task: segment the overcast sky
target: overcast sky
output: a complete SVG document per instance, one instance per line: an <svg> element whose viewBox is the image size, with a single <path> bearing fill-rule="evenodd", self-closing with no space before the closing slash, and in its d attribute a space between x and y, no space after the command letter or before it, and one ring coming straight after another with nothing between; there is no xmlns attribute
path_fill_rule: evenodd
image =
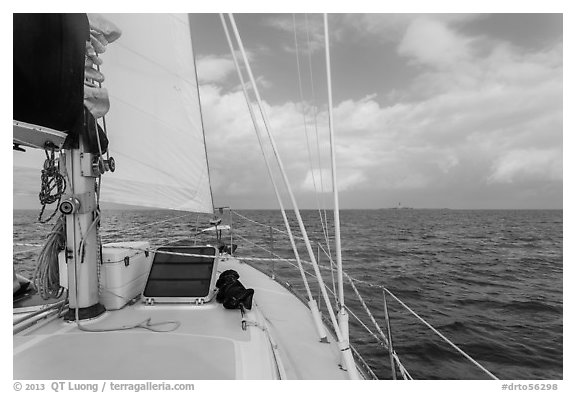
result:
<svg viewBox="0 0 576 393"><path fill-rule="evenodd" d="M563 174L563 120L562 105L563 83L563 15L557 14L329 14L335 127L341 208L378 208L398 205L427 208L562 208ZM330 189L326 81L322 18L321 14L238 14L236 18L289 178L302 208L316 208L314 189ZM235 208L277 208L276 203L218 14L192 14L191 26L197 63L215 205L229 205ZM14 198L14 208L24 207L22 198ZM302 96L299 88L298 63L302 82Z"/></svg>
<svg viewBox="0 0 576 393"><path fill-rule="evenodd" d="M397 206L448 208L562 208L563 161L562 92L563 83L562 14L330 14L330 29L335 130L341 205L345 208L375 208ZM315 208L314 185L320 190L320 176L315 134L318 129L325 188L329 189L326 81L324 58L322 16L297 14L240 14L236 19L272 123L272 128L294 189L304 207ZM276 206L226 41L217 15L192 15L192 28L197 60L215 203L251 208ZM297 59L299 59L304 100L300 96ZM312 154L309 158L306 140L308 132ZM299 52L295 50L294 28Z"/></svg>

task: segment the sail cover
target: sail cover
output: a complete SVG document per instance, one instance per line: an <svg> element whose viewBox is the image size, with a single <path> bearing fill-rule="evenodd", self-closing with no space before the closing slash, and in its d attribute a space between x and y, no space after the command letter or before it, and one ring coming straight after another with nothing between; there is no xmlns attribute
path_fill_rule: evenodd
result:
<svg viewBox="0 0 576 393"><path fill-rule="evenodd" d="M105 53L101 55L103 62L101 69L106 78L104 84L110 95L110 111L106 117L110 154L116 160L116 172L104 174L101 196L103 201L148 207L211 213L213 209L208 172L208 166L201 120L199 100L188 17L184 14L108 14L103 16L116 24L122 31L122 36L115 42L109 45Z"/></svg>

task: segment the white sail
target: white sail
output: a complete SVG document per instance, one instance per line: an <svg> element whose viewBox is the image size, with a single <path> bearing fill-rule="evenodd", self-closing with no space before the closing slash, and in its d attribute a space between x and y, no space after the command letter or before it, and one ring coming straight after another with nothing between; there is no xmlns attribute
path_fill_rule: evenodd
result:
<svg viewBox="0 0 576 393"><path fill-rule="evenodd" d="M101 201L144 207L211 213L213 210L193 54L188 16L184 14L107 14L103 15L122 30L121 38L107 46L106 52L100 55L103 62L101 69L106 78L103 84L110 94L110 110L105 119L108 134L110 155L116 160L116 172L103 174ZM37 197L40 184L40 174L44 153L30 149L27 153L14 152L14 196L33 195Z"/></svg>
<svg viewBox="0 0 576 393"><path fill-rule="evenodd" d="M122 38L108 46L107 52L101 55L104 63L101 68L106 78L104 83L110 94L111 109L106 118L111 154L116 160L116 172L105 175L101 195L102 201L157 208L164 208L200 212L213 212L205 147L201 119L188 17L184 15L166 14L113 14L104 16L122 29Z"/></svg>

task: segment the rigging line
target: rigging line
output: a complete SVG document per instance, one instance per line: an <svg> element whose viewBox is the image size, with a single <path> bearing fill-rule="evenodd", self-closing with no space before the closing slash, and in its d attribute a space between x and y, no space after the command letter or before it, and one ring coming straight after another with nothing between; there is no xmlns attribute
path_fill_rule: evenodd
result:
<svg viewBox="0 0 576 393"><path fill-rule="evenodd" d="M67 299L63 299L54 303L50 303L46 305L42 305L39 309L30 313L28 313L24 314L21 318L13 320L13 326L15 326L31 318L56 308L61 307L67 302Z"/></svg>
<svg viewBox="0 0 576 393"><path fill-rule="evenodd" d="M348 306L344 306L348 312L354 316L364 327L369 333L375 337L378 342L382 342L383 346L386 348L388 341L385 336L377 322L376 322L364 300L354 284L354 281L372 286L373 284L353 278L344 272L352 287L354 291L369 317L384 340L383 342L350 310ZM393 356L397 363L400 369L402 375L404 379L412 379L412 378L401 362L399 357L393 349ZM319 246L325 254L329 259L331 271L334 263L332 259L324 249L320 243ZM376 286L384 290L386 289L382 286ZM336 293L335 289L333 293Z"/></svg>
<svg viewBox="0 0 576 393"><path fill-rule="evenodd" d="M45 148L44 150L46 157L41 173L41 187L40 192L38 195L42 207L38 216L38 221L44 224L49 222L56 214L58 212L61 199L66 190L66 182L64 178L61 174L56 163L55 153L53 148ZM57 202L57 206L47 219L42 219L46 206L55 202ZM55 193L52 192L56 189ZM50 149L50 155L48 152Z"/></svg>
<svg viewBox="0 0 576 393"><path fill-rule="evenodd" d="M339 296L341 307L344 303L343 273L341 249L340 226L338 189L337 185L336 162L335 152L334 127L333 115L332 92L329 42L328 27L328 18L326 12L324 15L324 33L325 41L326 63L327 82L328 92L328 100L330 143L332 178L332 182L334 206L334 224L335 240L336 256L338 280Z"/></svg>
<svg viewBox="0 0 576 393"><path fill-rule="evenodd" d="M307 233L294 196L291 189L284 166L278 152L274 138L270 130L268 118L264 110L261 98L249 63L245 52L242 43L233 15L229 14L230 21L234 31L239 48L242 54L247 71L250 78L253 90L256 97L269 139L287 190L291 200L294 210L302 235L305 239L305 243L309 256L314 268L322 292L337 338L346 362L348 371L353 379L357 379L358 377L349 347L341 329L331 306L329 306L328 295L324 287L324 281L320 273L318 265L315 258L314 252L308 239Z"/></svg>
<svg viewBox="0 0 576 393"><path fill-rule="evenodd" d="M385 348L386 348L386 344L367 326L348 306L345 306L348 311L360 324L377 342L379 344Z"/></svg>
<svg viewBox="0 0 576 393"><path fill-rule="evenodd" d="M245 237L238 234L237 235L238 237L243 240L260 249L268 253L277 258L274 260L282 260L287 262L291 264L289 261L290 261L290 259L284 258L279 255L252 241ZM256 259L269 260L273 260L275 259L267 258L258 258ZM250 258L251 260L255 260L254 258ZM241 259L237 257L236 257L236 259ZM293 265L291 265L295 267L297 266Z"/></svg>
<svg viewBox="0 0 576 393"><path fill-rule="evenodd" d="M262 223L261 223L234 211L233 210L233 214L235 214L239 217L254 224L267 228L270 228L278 233L282 234L283 235L288 235L288 233L287 232L272 226ZM332 257L331 256L322 245L321 243L316 241L315 243L318 245L323 252L331 261L333 263ZM303 240L305 238L297 236L293 235L295 239ZM322 265L321 268L323 268Z"/></svg>
<svg viewBox="0 0 576 393"><path fill-rule="evenodd" d="M302 74L300 64L299 49L297 36L296 15L292 14L293 20L294 42L295 46L297 69L299 92L301 104L305 137L309 163L316 203L321 222L322 230L325 239L328 245L328 235L325 227L318 194L318 189L316 181L316 177L313 165L312 154L306 116L305 104L302 79Z"/></svg>
<svg viewBox="0 0 576 393"><path fill-rule="evenodd" d="M23 243L13 243L13 246L31 247L43 247L43 245L41 244ZM31 249L30 251L32 251Z"/></svg>
<svg viewBox="0 0 576 393"><path fill-rule="evenodd" d="M394 350L393 355L394 359L396 360L396 364L397 364L400 370L402 376L404 380L413 380L413 378L409 373L405 367L401 362L396 352Z"/></svg>
<svg viewBox="0 0 576 393"><path fill-rule="evenodd" d="M334 264L332 260L331 256L327 255L325 250L324 249L321 244L318 244L319 247L324 253L328 258L329 266L330 266L330 270L332 281L332 285L334 293L337 293L335 283L336 282L334 274L334 270L333 268ZM338 304L338 300L336 298L336 304Z"/></svg>
<svg viewBox="0 0 576 393"><path fill-rule="evenodd" d="M98 175L95 179L96 193L96 203L95 216L92 222L84 235L81 234L81 240L79 250L82 256L82 261L84 258L84 252L85 242L89 233L90 233L94 227L95 235L97 239L97 243L101 243L100 235L98 229L99 224L101 218L99 205L100 201L100 194L102 179L102 174L98 171ZM98 124L96 119L94 119L96 130L97 141L99 149L99 160L103 160L102 152L100 144L99 134L98 129ZM97 261L97 266L100 267L101 260ZM97 252L99 252L100 247L97 247ZM99 255L100 259L103 256ZM79 226L81 231L80 224Z"/></svg>
<svg viewBox="0 0 576 393"><path fill-rule="evenodd" d="M102 115L103 130L105 135L108 136L107 128L106 123L106 119L105 114L103 117ZM108 146L106 153L107 159L111 158L110 157L109 150L110 152L110 146ZM99 73L100 71L100 65L96 64L96 68ZM102 82L98 82L100 88L102 88ZM100 142L98 139L98 143L100 147ZM95 55L98 57L98 54ZM98 130L95 131L98 132Z"/></svg>
<svg viewBox="0 0 576 393"><path fill-rule="evenodd" d="M240 235L237 236L256 247L261 249L272 254L276 259L267 258L247 257L233 257L236 259L242 261L242 260L262 262L274 261L278 261L285 262L293 267L298 268L298 267L290 261L295 261L294 259L290 259L284 258L270 251L264 247L259 245ZM324 284L324 286L328 292L334 296L335 301L337 301L336 292L332 290ZM314 274L308 272L308 271L304 270L305 274L313 278L316 278ZM302 263L312 266L312 263L307 261L302 261Z"/></svg>
<svg viewBox="0 0 576 393"><path fill-rule="evenodd" d="M231 52L234 63L240 80L249 111L254 127L255 131L264 159L269 177L272 183L274 190L281 212L286 229L287 230L291 246L295 257L298 262L299 269L310 301L314 300L302 267L301 265L300 258L292 233L282 200L267 157L265 151L260 131L242 74L239 65L225 19L223 14L220 15L221 20ZM230 21L235 31L237 42L244 56L244 62L252 79L252 74L237 31L233 16L229 15ZM259 96L254 81L253 86L259 102ZM281 172L284 169L280 168Z"/></svg>
<svg viewBox="0 0 576 393"><path fill-rule="evenodd" d="M203 118L202 105L200 97L200 90L198 76L196 58L193 41L192 34L192 30L190 27L190 21L191 15L188 15L188 24L190 32L190 36L192 49L192 57L195 77L196 87L198 98L198 106L200 117L200 121L202 132L206 162L207 171L209 188L210 192L211 204L213 210L214 202L213 193L210 180L210 169L208 159L207 147L206 142L205 127Z"/></svg>
<svg viewBox="0 0 576 393"><path fill-rule="evenodd" d="M308 59L308 65L309 69L312 104L313 113L317 155L318 161L318 168L320 180L320 187L321 191L320 196L320 202L323 213L323 222L325 226L323 229L325 232L326 242L329 254L331 255L330 241L328 233L328 225L327 212L325 198L325 194L323 172L323 167L321 157L319 137L318 126L318 109L316 101L312 62L312 49L310 35L310 31L308 23L308 17L305 13L305 22L307 39Z"/></svg>
<svg viewBox="0 0 576 393"><path fill-rule="evenodd" d="M103 160L102 148L100 139L99 130L99 125L96 116L94 116L94 121L96 138L98 146L99 158L101 160ZM102 86L102 84L100 81L99 83L99 87L101 90ZM100 71L100 67L98 65L97 68L98 72ZM94 80L92 80L92 83L94 83Z"/></svg>
<svg viewBox="0 0 576 393"><path fill-rule="evenodd" d="M380 343L387 349L387 341L383 333L381 333L384 341L381 339L374 333L368 327L348 306L345 306L348 311L359 323L362 327ZM240 235L237 235L242 239L251 244L263 250L268 252L267 249L255 243ZM294 267L297 267L287 259L281 257L275 253L271 253L272 255ZM337 302L336 291L329 288L326 289L330 292L334 297ZM262 260L259 258L241 258L248 260ZM381 331L379 327L376 322L372 319L378 331ZM362 303L363 299L357 291L357 295ZM310 276L314 277L311 273L305 272ZM367 307L364 302L364 307L367 308ZM372 315L368 312L370 316Z"/></svg>
<svg viewBox="0 0 576 393"><path fill-rule="evenodd" d="M373 288L378 288L383 290L391 296L403 307L412 314L420 321L430 329L436 334L460 353L483 371L493 379L498 379L489 371L481 365L469 355L467 354L455 344L443 335L414 311L389 290L385 287L381 285L371 283L351 277L348 273L344 272L344 274L348 279L356 282L361 283Z"/></svg>
<svg viewBox="0 0 576 393"><path fill-rule="evenodd" d="M386 336L378 324L358 290L355 284L353 279L347 274L345 274L351 286L364 309L371 321L374 325L381 336L383 341L385 345L389 345ZM327 255L326 251L320 246L323 252L328 256L331 269L334 264L333 260ZM349 312L351 311L346 307Z"/></svg>
<svg viewBox="0 0 576 393"><path fill-rule="evenodd" d="M96 215L93 220L84 234L81 233L81 239L79 247L79 254L80 254L83 261L84 257L84 250L87 238L88 234L89 235L93 228L96 228L96 236L98 236L97 225L100 220L100 215L99 211L96 211ZM98 200L97 203L98 205ZM81 232L81 227L80 230Z"/></svg>
<svg viewBox="0 0 576 393"><path fill-rule="evenodd" d="M323 168L320 150L319 134L318 127L318 107L316 101L312 62L312 48L310 36L310 31L308 23L308 15L304 13L305 19L306 31L307 37L308 59L311 92L313 113L314 115L314 126L316 141L316 147L317 153L321 192L320 197L321 205L323 209L324 219L326 234L328 233L328 223L325 196L323 173ZM331 255L329 236L327 235L327 243L328 253Z"/></svg>
<svg viewBox="0 0 576 393"><path fill-rule="evenodd" d="M357 350L352 346L351 347L355 357L360 360L363 365L365 369L370 375L373 380L378 380L378 378L371 368L367 363L365 360Z"/></svg>
<svg viewBox="0 0 576 393"><path fill-rule="evenodd" d="M273 253L276 258L264 258L242 257L230 257L222 255L211 255L187 253L160 250L156 248L146 248L134 247L120 244L118 245L105 245L106 248L124 249L148 252L156 254L160 254L191 257L204 258L218 258L222 260L231 259L233 258L240 261L245 260L270 261L284 261L288 262L292 261L296 261L296 259L285 258ZM261 246L238 234L237 235L238 237L255 246L260 248L270 254L270 251L262 246ZM307 261L302 261L303 263L312 265ZM293 265L291 266L298 267Z"/></svg>
<svg viewBox="0 0 576 393"><path fill-rule="evenodd" d="M381 335L383 341L386 345L387 350L391 346L390 342L385 334L375 319L373 315L358 290L353 281L349 279L349 281L357 297L360 301L363 308L379 334Z"/></svg>
<svg viewBox="0 0 576 393"><path fill-rule="evenodd" d="M235 211L232 213L237 215L237 216L257 225L262 226L268 228L271 226L264 224L249 218ZM288 235L288 232L282 230L272 226L272 230L284 235ZM295 235L293 235L295 239L303 240L303 238Z"/></svg>
<svg viewBox="0 0 576 393"><path fill-rule="evenodd" d="M451 341L447 338L435 328L421 317L418 314L405 304L386 288L382 288L398 302L407 310L411 313L419 320L435 333L447 343L483 371L489 376L493 379L498 380L498 378L470 356Z"/></svg>
<svg viewBox="0 0 576 393"><path fill-rule="evenodd" d="M291 262L296 260L284 258L270 251L264 247L259 245L240 235L238 237L258 248L270 253L277 258L276 259L268 258L246 257L233 257L236 259L242 261L244 260L249 261L265 262L272 261L278 261L285 262L295 268L299 267ZM325 284L325 287L329 293L333 295L336 301L336 294L329 288ZM305 274L313 278L316 278L314 274L308 272L308 271L304 270ZM306 264L311 265L313 264L307 261L301 261Z"/></svg>
<svg viewBox="0 0 576 393"><path fill-rule="evenodd" d="M161 223L170 221L175 220L186 217L190 216L194 213L187 213L187 214L158 221L152 223L144 224L135 227L124 229L119 230L114 233L116 235L123 233L141 229L147 227L156 225Z"/></svg>
<svg viewBox="0 0 576 393"><path fill-rule="evenodd" d="M282 230L275 227L270 227L269 225L262 223L259 222L249 218L235 211L232 212L237 215L237 216L250 222L257 225L267 228L271 228L278 233L279 233L283 235L288 235L288 233L287 232ZM330 259L331 263L334 263L331 255L326 250L322 245L321 243L316 241L315 243L317 244L326 256ZM304 239L303 237L295 236L294 234L294 238L302 240ZM325 268L322 265L321 268Z"/></svg>
<svg viewBox="0 0 576 393"><path fill-rule="evenodd" d="M369 329L366 325L348 306L344 306L347 310L364 328L377 342L379 344L387 350L387 344L381 340L378 336ZM400 360L396 352L393 350L393 357L395 361L398 366L403 377L403 379L413 379L408 372Z"/></svg>
<svg viewBox="0 0 576 393"><path fill-rule="evenodd" d="M272 258L267 258L243 257L233 257L241 261L242 260L250 261L265 262L273 260ZM285 262L295 268L298 268L298 266L292 263L290 259L283 258L275 253L270 253L277 258L276 260ZM245 241L267 252L271 252L263 247L245 238L240 235L236 235ZM304 270L305 274L313 278L315 278L314 274L307 272L309 271ZM306 261L301 261L304 263L311 264Z"/></svg>
<svg viewBox="0 0 576 393"><path fill-rule="evenodd" d="M32 248L34 249L29 249L13 252L13 256L16 255L23 254L25 253L38 251L37 248ZM33 247L42 247L42 245L36 245Z"/></svg>
<svg viewBox="0 0 576 393"><path fill-rule="evenodd" d="M334 265L335 267L335 264L333 260L332 255L330 255L329 251L327 252L324 248L319 242L318 245L323 252L326 257L328 258L329 262L330 270L332 278L333 287L334 289L334 293L336 293L337 292L335 287L334 281L335 283L333 268ZM338 298L336 301L337 305L338 303Z"/></svg>
<svg viewBox="0 0 576 393"><path fill-rule="evenodd" d="M64 219L61 215L57 220L47 238L44 246L37 257L37 262L35 270L33 274L32 279L41 297L45 300L52 298L59 298L62 293L59 277L58 257L60 250L65 247L65 234Z"/></svg>

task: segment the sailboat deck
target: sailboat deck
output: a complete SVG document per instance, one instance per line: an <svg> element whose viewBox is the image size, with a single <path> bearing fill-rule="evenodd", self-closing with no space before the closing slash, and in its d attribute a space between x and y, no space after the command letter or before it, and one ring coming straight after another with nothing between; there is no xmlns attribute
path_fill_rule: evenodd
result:
<svg viewBox="0 0 576 393"><path fill-rule="evenodd" d="M235 269L240 275L240 280L248 287L255 288L255 301L265 318L279 349L287 379L348 379L348 373L340 368L340 353L335 338L327 331L329 343L320 342L312 319L311 312L306 305L288 290L263 273L247 264L232 259L221 264L220 270Z"/></svg>
<svg viewBox="0 0 576 393"><path fill-rule="evenodd" d="M14 379L189 379L273 379L282 376L289 379L347 379L347 373L339 368L339 352L332 337L329 344L319 342L308 308L291 293L273 280L250 266L232 259L222 263L218 270L235 269L244 285L255 289L254 308L245 315L250 322L246 330L242 329L242 316L239 310L227 310L214 301L204 305L171 305L167 304L148 306L140 302L115 311L110 311L95 320L81 323L87 329L112 329L135 325L150 319L157 329L166 330L174 326L169 323L178 322L180 327L170 332L154 332L142 328L101 332L88 332L80 330L75 323L67 323L59 319L14 336ZM272 350L271 340L277 346L276 355Z"/></svg>

